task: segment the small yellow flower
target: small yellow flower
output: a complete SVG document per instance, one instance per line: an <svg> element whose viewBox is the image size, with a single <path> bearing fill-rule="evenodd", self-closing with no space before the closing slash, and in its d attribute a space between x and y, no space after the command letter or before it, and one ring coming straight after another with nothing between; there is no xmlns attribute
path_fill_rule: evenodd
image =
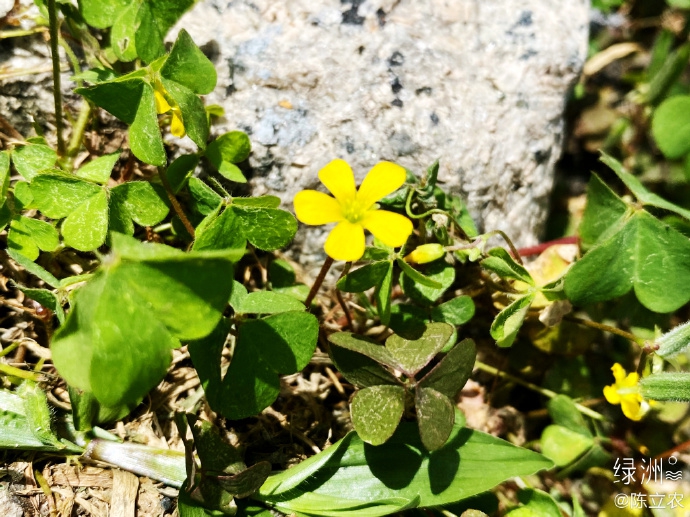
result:
<svg viewBox="0 0 690 517"><path fill-rule="evenodd" d="M435 243L421 245L416 248L403 259L407 262L410 262L418 264L423 264L432 262L444 256L446 252L445 248L441 244Z"/></svg>
<svg viewBox="0 0 690 517"><path fill-rule="evenodd" d="M405 169L398 165L388 162L379 162L370 170L357 192L353 171L344 160L337 159L332 161L319 171L319 179L335 197L313 190L303 190L295 196L294 203L297 219L308 225L321 225L331 223L338 223L331 232L325 243L325 251L334 260L355 261L361 258L365 249L365 228L387 246L394 247L402 246L412 232L413 228L411 221L402 215L378 209L377 201L398 189L404 184L406 177Z"/></svg>
<svg viewBox="0 0 690 517"><path fill-rule="evenodd" d="M644 399L640 393L638 385L639 381L639 376L635 371L627 375L625 370L619 363L615 363L611 369L613 372L615 383L612 385L604 387L603 393L607 401L612 404L620 404L624 415L631 420L638 421L642 418L649 408L649 404Z"/></svg>
<svg viewBox="0 0 690 517"><path fill-rule="evenodd" d="M165 89L161 86L157 86L154 90L154 95L157 114L163 114L172 111L171 132L176 137L181 138L185 136L186 132L183 124L181 112L177 105L171 106L164 95Z"/></svg>

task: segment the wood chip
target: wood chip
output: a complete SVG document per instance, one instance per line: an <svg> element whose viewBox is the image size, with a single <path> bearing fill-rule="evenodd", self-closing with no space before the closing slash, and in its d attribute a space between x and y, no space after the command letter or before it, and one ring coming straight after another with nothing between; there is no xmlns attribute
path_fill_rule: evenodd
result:
<svg viewBox="0 0 690 517"><path fill-rule="evenodd" d="M113 487L109 517L136 517L136 504L139 485L139 479L131 473L117 469L113 471Z"/></svg>
<svg viewBox="0 0 690 517"><path fill-rule="evenodd" d="M109 488L113 486L113 476L112 471L94 467L87 467L82 469L64 464L53 466L49 469L44 470L43 474L50 485L80 487L86 487Z"/></svg>

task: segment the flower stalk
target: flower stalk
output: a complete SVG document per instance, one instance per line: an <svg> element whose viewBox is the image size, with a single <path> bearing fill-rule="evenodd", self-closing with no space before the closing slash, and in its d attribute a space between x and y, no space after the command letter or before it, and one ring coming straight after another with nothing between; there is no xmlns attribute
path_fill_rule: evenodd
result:
<svg viewBox="0 0 690 517"><path fill-rule="evenodd" d="M315 281L311 288L305 301L305 305L308 309L311 305L311 304L323 282L327 273L334 262L334 259L329 256L328 255Z"/></svg>
<svg viewBox="0 0 690 517"><path fill-rule="evenodd" d="M47 4L49 15L49 29L53 80L55 115L57 139L57 151L60 156L65 155L65 143L63 133L64 129L62 111L61 85L60 70L61 69L58 50L59 42L59 30L56 4L56 0L48 0Z"/></svg>

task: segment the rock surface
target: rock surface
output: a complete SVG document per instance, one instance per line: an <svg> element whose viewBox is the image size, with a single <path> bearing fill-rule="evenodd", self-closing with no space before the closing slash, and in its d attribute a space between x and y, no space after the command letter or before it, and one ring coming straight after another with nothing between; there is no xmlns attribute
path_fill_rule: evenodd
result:
<svg viewBox="0 0 690 517"><path fill-rule="evenodd" d="M280 196L288 207L297 190L319 187L317 171L331 159L343 158L351 164L359 180L379 160L392 160L420 174L438 157L441 164L440 178L450 189L462 193L479 224L485 230L502 229L522 245L534 243L543 229L556 161L560 155L563 132L563 111L566 97L586 57L589 1L556 2L546 0L343 0L206 0L196 5L180 22L215 61L219 74L219 85L206 102L222 104L228 120L217 129L244 129L252 138L254 175L250 180L255 194L272 193ZM320 252L321 241L311 238L301 246L307 254Z"/></svg>
<svg viewBox="0 0 690 517"><path fill-rule="evenodd" d="M276 193L288 208L297 190L320 187L317 171L334 157L348 160L360 180L378 160L392 160L420 174L436 159L441 159L440 179L448 188L463 194L475 219L483 230L502 229L523 246L536 241L544 225L555 163L561 151L564 103L586 57L589 0L557 2L550 0L269 0L202 0L182 18L168 39L184 26L217 66L219 79L217 88L205 101L223 105L227 115L213 130L217 133L238 128L249 132L252 143L250 186L255 194ZM25 134L30 128L32 115L44 122L52 119L52 100L47 73L6 78L0 87L0 113ZM0 47L0 70L37 70L49 65L47 44L17 41ZM319 229L301 235L299 246L305 260L317 260L323 252Z"/></svg>

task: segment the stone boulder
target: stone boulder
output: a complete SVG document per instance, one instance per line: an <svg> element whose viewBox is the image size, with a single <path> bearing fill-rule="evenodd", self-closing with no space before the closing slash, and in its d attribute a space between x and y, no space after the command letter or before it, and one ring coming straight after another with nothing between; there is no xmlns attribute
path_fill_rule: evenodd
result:
<svg viewBox="0 0 690 517"><path fill-rule="evenodd" d="M349 161L359 180L379 160L391 160L421 174L435 160L440 158L440 178L447 188L463 194L475 219L484 230L502 229L523 246L536 242L544 226L555 163L560 155L564 129L563 114L566 99L587 54L589 1L554 2L550 0L273 0L208 0L199 3L178 22L215 61L220 78L216 90L205 100L223 105L227 117L218 130L241 129L249 133L253 144L251 185L254 194L278 194L288 208L295 193L303 188L321 188L316 172L334 157ZM322 240L310 238L300 245L306 255L320 253Z"/></svg>
<svg viewBox="0 0 690 517"><path fill-rule="evenodd" d="M317 171L334 157L348 160L360 180L378 160L391 160L421 174L435 159L440 159L440 180L448 188L463 195L481 230L502 229L523 246L536 242L545 223L555 164L560 154L564 128L563 112L566 99L586 57L589 1L510 0L201 0L184 16L170 34L170 41L183 26L216 64L219 78L217 87L205 101L222 105L227 113L213 132L241 129L250 134L254 151L249 161L249 184L254 194L276 194L289 209L295 193L304 188L320 188ZM30 129L32 116L47 124L53 118L47 43L39 38L0 42L0 69L8 73L0 85L0 114L24 134ZM322 255L322 229L299 233L297 245L305 261L319 261ZM62 86L69 91L69 71L66 66ZM33 73L23 76L10 73L22 69Z"/></svg>

